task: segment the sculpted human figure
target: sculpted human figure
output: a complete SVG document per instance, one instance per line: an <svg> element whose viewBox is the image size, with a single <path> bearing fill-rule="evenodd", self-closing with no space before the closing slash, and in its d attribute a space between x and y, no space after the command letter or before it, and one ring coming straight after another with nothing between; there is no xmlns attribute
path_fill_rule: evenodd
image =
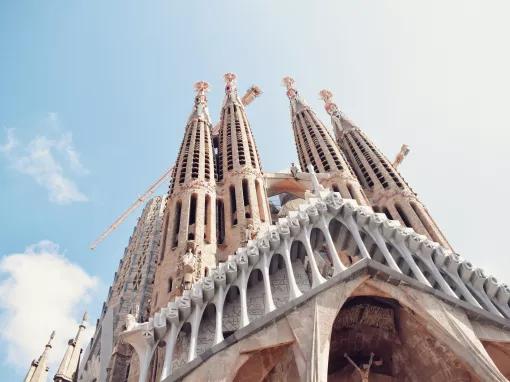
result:
<svg viewBox="0 0 510 382"><path fill-rule="evenodd" d="M360 374L362 382L369 382L369 377L370 369L372 365L374 356L374 352L371 352L370 357L369 363L368 364L364 364L362 365L362 369L349 357L347 353L344 353L344 356L358 372ZM379 365L383 363L380 361Z"/></svg>

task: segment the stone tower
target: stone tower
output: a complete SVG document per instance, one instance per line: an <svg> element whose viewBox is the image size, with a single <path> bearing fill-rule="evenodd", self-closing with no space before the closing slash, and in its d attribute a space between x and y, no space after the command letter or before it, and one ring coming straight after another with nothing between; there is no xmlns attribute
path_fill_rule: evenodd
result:
<svg viewBox="0 0 510 382"><path fill-rule="evenodd" d="M218 225L217 229L218 253L218 260L226 260L226 256L232 254L234 250L268 226L270 218L259 155L243 103L237 93L236 76L232 73L227 73L224 77L226 82L224 102L221 111L220 129L218 136L217 173L218 189Z"/></svg>
<svg viewBox="0 0 510 382"><path fill-rule="evenodd" d="M79 326L76 336L68 341L68 344L64 355L56 374L53 379L56 382L73 382L77 380L78 367L82 350L80 346L81 341L84 330L86 329L87 313L85 313Z"/></svg>
<svg viewBox="0 0 510 382"><path fill-rule="evenodd" d="M283 81L287 88L287 95L290 101L291 115L291 119L298 156L302 171L308 171L308 166L312 165L316 173L327 173L330 175L328 179L322 182L324 186L331 188L335 191L340 192L343 198L351 199L355 199L359 204L364 205L368 204L366 198L358 181L352 172L347 162L335 143L333 138L328 130L319 119L315 113L306 103L294 86L294 80L289 77L285 77Z"/></svg>
<svg viewBox="0 0 510 382"><path fill-rule="evenodd" d="M128 314L132 314L139 320L144 320L148 318L156 266L160 253L160 242L166 196L156 196L147 202L139 218L123 254L98 321L93 338L88 345L81 360L78 381L85 382L90 381L95 378L99 381L115 381L122 376L127 375L129 371L137 371L136 359L131 361L132 349L119 341L118 336L125 328L125 319Z"/></svg>
<svg viewBox="0 0 510 382"><path fill-rule="evenodd" d="M423 204L392 164L363 131L342 114L336 104L332 102L332 92L323 89L320 94L325 103L325 109L330 115L338 145L346 155L375 211L385 213L389 219L398 220L404 225L450 249L451 247Z"/></svg>
<svg viewBox="0 0 510 382"><path fill-rule="evenodd" d="M196 94L193 110L186 125L184 136L175 165L165 212L162 242L162 250L156 273L152 305L153 310L166 305L173 296L181 294L183 290L190 289L194 282L216 266L216 198L214 160L211 135L211 123L207 107L207 98L208 84L202 81L195 84Z"/></svg>
<svg viewBox="0 0 510 382"><path fill-rule="evenodd" d="M26 376L25 377L24 382L46 382L49 369L47 365L49 351L50 351L52 347L51 343L55 335L55 330L51 334L49 339L42 354L37 360L33 360Z"/></svg>

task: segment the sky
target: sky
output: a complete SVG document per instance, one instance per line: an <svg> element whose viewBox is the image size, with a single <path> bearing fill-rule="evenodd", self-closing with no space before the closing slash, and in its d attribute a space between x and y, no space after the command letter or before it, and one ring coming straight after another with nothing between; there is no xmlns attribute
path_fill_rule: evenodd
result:
<svg viewBox="0 0 510 382"><path fill-rule="evenodd" d="M414 188L457 252L499 279L510 283L510 258L499 240L506 235L505 216L509 216L508 192L510 121L508 110L510 84L509 1L325 1L177 1L3 0L0 4L0 338L0 381L21 380L32 358L38 357L52 329L57 331L51 362L50 376L54 372L68 338L73 337L83 311L87 310L94 324L139 212L133 213L125 223L92 253L88 245L174 162L194 98L193 83L201 79L210 82L209 108L213 121L217 121L223 95L223 73L236 72L240 93L255 83L264 93L247 110L265 171L287 168L297 158L289 118L289 104L280 80L288 74L295 78L296 86L328 127L330 122L317 93L325 87L332 91L341 110L361 127L391 160L404 142L412 148L400 171ZM166 183L158 192L166 192Z"/></svg>

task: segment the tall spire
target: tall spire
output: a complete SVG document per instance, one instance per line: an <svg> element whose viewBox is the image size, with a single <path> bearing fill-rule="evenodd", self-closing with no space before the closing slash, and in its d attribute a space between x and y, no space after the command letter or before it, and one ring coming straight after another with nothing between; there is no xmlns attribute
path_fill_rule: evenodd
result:
<svg viewBox="0 0 510 382"><path fill-rule="evenodd" d="M197 93L195 99L194 107L188 121L188 124L194 120L201 120L209 124L211 123L207 105L207 98L206 94L209 90L209 84L205 81L199 81L194 84L194 87Z"/></svg>
<svg viewBox="0 0 510 382"><path fill-rule="evenodd" d="M283 82L287 89L287 95L290 101L291 117L298 157L302 171L308 171L310 164L316 173L327 173L330 175L324 185L338 191L344 198L355 199L361 204L367 204L366 199L356 178L352 172L348 163L339 149L329 131L319 119L315 113L305 102L301 97L295 86L295 81L290 77L284 77Z"/></svg>
<svg viewBox="0 0 510 382"><path fill-rule="evenodd" d="M49 368L47 365L47 360L49 352L52 347L52 342L55 336L55 330L51 334L49 339L42 354L37 360L33 360L26 376L23 382L46 382Z"/></svg>
<svg viewBox="0 0 510 382"><path fill-rule="evenodd" d="M83 316L82 320L78 328L77 333L74 338L69 339L67 347L62 360L56 374L53 378L55 382L71 382L75 381L77 371L79 363L81 352L80 342L83 331L86 329L87 313L85 312Z"/></svg>
<svg viewBox="0 0 510 382"><path fill-rule="evenodd" d="M226 84L225 87L225 94L224 105L229 102L232 102L244 108L244 106L238 94L236 81L237 77L235 73L227 72L229 73L224 74L224 79Z"/></svg>
<svg viewBox="0 0 510 382"><path fill-rule="evenodd" d="M351 122L339 109L332 99L333 95L331 91L323 89L319 94L325 103L325 109L331 117L331 121L333 125L338 146L345 154L350 164L357 176L374 210L378 212L383 212L391 219L399 220L402 224L413 229L417 232L424 235L448 248L450 245L430 215L428 211L393 165L362 130Z"/></svg>
<svg viewBox="0 0 510 382"><path fill-rule="evenodd" d="M319 94L322 99L325 103L325 109L331 117L332 125L337 139L340 139L341 135L346 131L355 127L355 125L341 112L336 104L332 100L333 95L332 92L326 89L322 89Z"/></svg>
<svg viewBox="0 0 510 382"><path fill-rule="evenodd" d="M223 196L218 205L218 239L220 260L231 254L235 249L248 240L269 223L270 216L259 156L255 141L242 100L238 97L236 81L237 77L234 73L226 73L224 77L225 83L225 96L221 112L221 118L218 138L217 175L219 191ZM260 89L254 89L254 94L260 93Z"/></svg>
<svg viewBox="0 0 510 382"><path fill-rule="evenodd" d="M287 76L282 79L284 85L287 89L287 95L290 101L291 107L291 117L300 112L306 108L309 108L305 100L301 97L299 93L295 87L295 80L291 77Z"/></svg>
<svg viewBox="0 0 510 382"><path fill-rule="evenodd" d="M200 81L193 85L196 93L192 112L187 122L183 138L175 164L165 212L161 254L156 271L153 294L151 301L153 311L169 302L174 296L182 294L184 290L190 289L194 282L205 275L206 269L216 267L216 191L214 157L211 133L212 126L208 111L206 94L209 89L208 82Z"/></svg>

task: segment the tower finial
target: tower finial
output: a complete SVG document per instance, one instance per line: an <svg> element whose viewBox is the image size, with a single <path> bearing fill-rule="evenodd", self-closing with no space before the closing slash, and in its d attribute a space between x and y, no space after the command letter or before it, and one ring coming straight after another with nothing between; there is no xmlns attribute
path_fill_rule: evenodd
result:
<svg viewBox="0 0 510 382"><path fill-rule="evenodd" d="M287 88L287 95L291 100L297 97L297 91L294 86L295 82L295 81L292 77L288 76L285 76L282 81L283 85Z"/></svg>
<svg viewBox="0 0 510 382"><path fill-rule="evenodd" d="M205 95L205 93L209 91L209 83L205 81L199 81L194 84L194 87L197 92L197 95Z"/></svg>
<svg viewBox="0 0 510 382"><path fill-rule="evenodd" d="M283 84L287 89L286 93L290 101L291 107L291 114L292 118L299 112L305 109L310 108L308 106L295 87L295 81L291 76L287 76L282 79Z"/></svg>
<svg viewBox="0 0 510 382"><path fill-rule="evenodd" d="M235 86L235 84L237 77L235 73L229 72L225 74L224 75L224 79L228 87L229 86Z"/></svg>
<svg viewBox="0 0 510 382"><path fill-rule="evenodd" d="M208 82L204 81L199 81L194 84L194 88L197 93L195 100L195 104L191 115L189 121L196 119L200 119L204 120L208 123L210 123L210 120L207 109L207 98L206 94L209 90L210 87Z"/></svg>
<svg viewBox="0 0 510 382"><path fill-rule="evenodd" d="M325 110L333 117L341 117L340 112L337 106L332 100L333 96L332 92L326 89L324 89L319 92L319 94L321 98L325 103Z"/></svg>

